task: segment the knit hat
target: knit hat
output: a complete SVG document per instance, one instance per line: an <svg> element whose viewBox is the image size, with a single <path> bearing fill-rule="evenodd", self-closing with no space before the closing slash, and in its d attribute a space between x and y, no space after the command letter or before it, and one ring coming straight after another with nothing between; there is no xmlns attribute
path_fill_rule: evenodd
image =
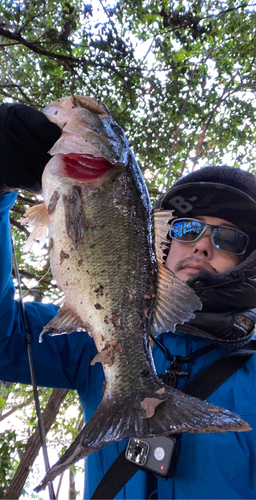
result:
<svg viewBox="0 0 256 500"><path fill-rule="evenodd" d="M250 250L256 247L256 176L246 171L237 168L225 166L204 167L187 175L176 181L173 185L161 198L156 204L156 208L162 208L174 211L173 215L178 218L196 218L200 216L210 216L227 220L235 225L249 236L250 240Z"/></svg>

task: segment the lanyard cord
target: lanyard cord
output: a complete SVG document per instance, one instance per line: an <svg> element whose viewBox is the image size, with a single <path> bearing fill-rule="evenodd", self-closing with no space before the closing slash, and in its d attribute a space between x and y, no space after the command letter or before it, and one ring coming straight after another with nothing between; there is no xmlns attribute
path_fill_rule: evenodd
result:
<svg viewBox="0 0 256 500"><path fill-rule="evenodd" d="M152 335L150 336L152 340L163 353L167 361L170 361L171 363L169 367L166 371L166 375L160 375L163 381L169 385L176 388L178 383L178 379L179 377L189 381L189 370L182 370L181 367L182 364L188 364L192 362L197 358L214 350L218 348L218 344L211 344L204 347L194 352L188 357L183 357L179 355L172 355L164 344L158 339Z"/></svg>
<svg viewBox="0 0 256 500"><path fill-rule="evenodd" d="M31 382L33 390L34 397L37 416L40 439L44 458L45 472L47 472L50 468L48 455L46 443L46 436L40 405L37 386L35 376L34 366L32 357L31 342L31 337L26 317L22 291L19 271L13 241L12 234L11 236L11 240L13 260L15 276L17 283L19 295L19 301L21 309L21 312L25 330L25 337L26 341L29 364L31 378ZM55 495L52 482L48 486L49 492L49 496L50 500L55 500Z"/></svg>
<svg viewBox="0 0 256 500"><path fill-rule="evenodd" d="M150 335L150 336L153 341L157 346L163 353L165 356L167 361L169 361L173 362L178 358L183 361L181 362L183 363L187 363L191 362L198 357L211 351L216 349L219 346L216 344L212 344L208 346L206 346L192 353L190 356L186 357L182 357L178 355L176 356L171 354L167 348L161 341L152 335Z"/></svg>

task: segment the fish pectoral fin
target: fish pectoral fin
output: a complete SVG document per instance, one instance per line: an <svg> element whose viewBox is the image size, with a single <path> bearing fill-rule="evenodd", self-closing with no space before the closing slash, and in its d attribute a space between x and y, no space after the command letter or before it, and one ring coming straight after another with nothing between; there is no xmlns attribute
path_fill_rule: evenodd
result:
<svg viewBox="0 0 256 500"><path fill-rule="evenodd" d="M176 324L181 324L195 317L194 312L196 310L201 310L202 305L200 300L196 294L188 285L177 278L174 273L162 264L158 264L158 281L156 303L152 320L152 335L156 336L167 331L175 331Z"/></svg>
<svg viewBox="0 0 256 500"><path fill-rule="evenodd" d="M50 336L69 334L73 332L80 331L88 331L88 326L83 323L81 319L70 307L65 301L60 308L57 315L46 325L40 334L39 341L42 342L42 337L45 332L51 332Z"/></svg>
<svg viewBox="0 0 256 500"><path fill-rule="evenodd" d="M166 257L165 250L169 250L171 241L167 239L168 233L171 228L171 221L174 217L172 211L168 210L154 209L153 214L154 221L155 247L158 271L158 279L156 305L154 311L152 321L152 335L156 336L167 331L175 331L176 324L182 324L195 316L193 311L202 309L201 301L190 287L180 280L165 266L164 261Z"/></svg>
<svg viewBox="0 0 256 500"><path fill-rule="evenodd" d="M35 226L41 226L48 225L48 212L46 207L44 203L39 203L41 204L38 204L28 208L23 215L20 220L21 223L24 224Z"/></svg>
<svg viewBox="0 0 256 500"><path fill-rule="evenodd" d="M173 211L169 210L153 209L154 231L154 240L157 262L159 264L163 264L165 254L164 251L170 248L170 241L167 237L168 233L171 228L171 221L174 217L173 215Z"/></svg>
<svg viewBox="0 0 256 500"><path fill-rule="evenodd" d="M34 226L34 228L29 237L23 249L24 252L30 251L32 248L35 242L39 242L42 247L45 243L47 232L49 220L48 212L43 202L42 203L31 207L26 210L25 214L21 217L20 222L25 225L29 225Z"/></svg>

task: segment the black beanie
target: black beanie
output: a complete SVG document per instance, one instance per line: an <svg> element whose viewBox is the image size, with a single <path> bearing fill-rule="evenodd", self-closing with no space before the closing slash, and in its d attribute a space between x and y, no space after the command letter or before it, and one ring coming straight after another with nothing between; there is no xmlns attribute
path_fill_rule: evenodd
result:
<svg viewBox="0 0 256 500"><path fill-rule="evenodd" d="M40 192L41 188L41 177L45 166L51 157L48 152L60 136L61 132L60 128L55 124L49 121L47 117L41 112L31 107L21 104L0 104L0 187L5 188L20 188L36 192Z"/></svg>
<svg viewBox="0 0 256 500"><path fill-rule="evenodd" d="M208 167L204 167L183 177L174 183L172 187L165 193L157 203L156 208L162 208L174 211L173 215L178 218L184 217L193 218L201 216L210 216L226 220L234 224L248 235L250 239L250 249L256 248L256 177L252 174L246 171L237 168L225 166Z"/></svg>

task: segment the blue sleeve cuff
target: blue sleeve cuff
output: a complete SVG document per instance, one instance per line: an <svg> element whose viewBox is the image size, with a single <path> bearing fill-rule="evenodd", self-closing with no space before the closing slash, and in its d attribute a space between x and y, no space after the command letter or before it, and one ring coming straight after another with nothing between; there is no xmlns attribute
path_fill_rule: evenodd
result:
<svg viewBox="0 0 256 500"><path fill-rule="evenodd" d="M0 196L0 212L7 211L5 210L10 210L13 206L16 200L18 194L17 191L13 191L15 192L3 193L1 193Z"/></svg>

